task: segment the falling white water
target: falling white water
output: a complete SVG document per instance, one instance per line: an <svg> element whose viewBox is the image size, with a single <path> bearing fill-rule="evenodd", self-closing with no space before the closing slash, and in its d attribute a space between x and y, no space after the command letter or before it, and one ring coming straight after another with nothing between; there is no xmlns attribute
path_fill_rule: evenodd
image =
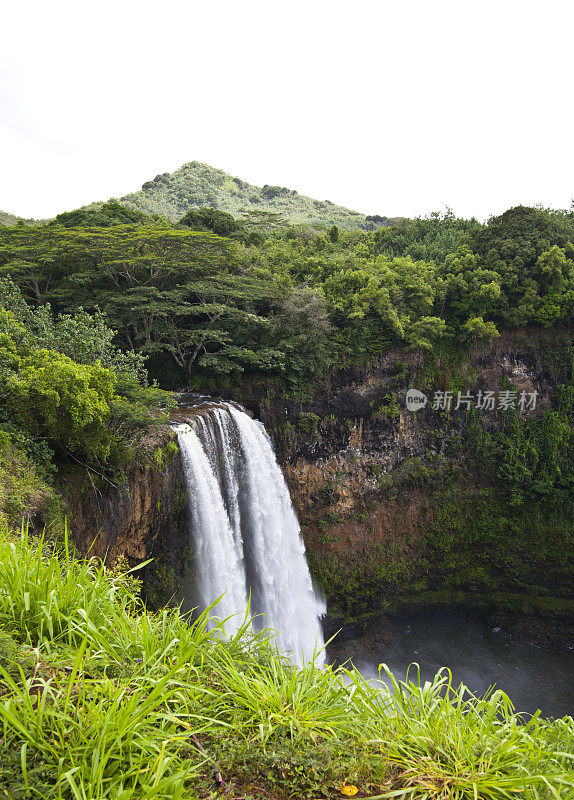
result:
<svg viewBox="0 0 574 800"><path fill-rule="evenodd" d="M248 597L251 593L251 612L260 615L253 624L277 630L277 645L289 653L294 663L301 664L323 645L319 617L325 613L325 603L314 590L305 557L305 550L298 523L284 478L277 463L271 443L261 423L255 422L246 414L227 404L203 406L190 425L179 425L178 433L188 491L190 515L190 531L195 555L194 602L205 608L226 592L214 611L221 619L237 612L236 627L242 620Z"/></svg>
<svg viewBox="0 0 574 800"><path fill-rule="evenodd" d="M189 425L183 425L177 430L184 472L186 478L191 529L194 534L195 556L200 568L195 571L195 589L199 600L205 608L221 596L217 609L218 616L224 619L245 610L248 603L241 556L231 527L218 482L208 458L196 434ZM238 627L241 621L237 616L229 622L231 627Z"/></svg>

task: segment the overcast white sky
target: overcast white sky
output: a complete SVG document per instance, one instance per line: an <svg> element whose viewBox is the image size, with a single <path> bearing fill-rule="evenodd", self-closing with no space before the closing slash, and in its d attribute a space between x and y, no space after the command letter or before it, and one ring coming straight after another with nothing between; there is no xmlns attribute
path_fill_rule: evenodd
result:
<svg viewBox="0 0 574 800"><path fill-rule="evenodd" d="M23 216L43 217L139 189L143 182L192 160L204 161L254 184L279 184L368 213L416 216L451 206L457 215L485 218L518 203L568 207L574 194L573 131L573 56L574 2L497 0L322 1L218 0L97 0L31 0L4 4L1 17L0 84L0 209Z"/></svg>

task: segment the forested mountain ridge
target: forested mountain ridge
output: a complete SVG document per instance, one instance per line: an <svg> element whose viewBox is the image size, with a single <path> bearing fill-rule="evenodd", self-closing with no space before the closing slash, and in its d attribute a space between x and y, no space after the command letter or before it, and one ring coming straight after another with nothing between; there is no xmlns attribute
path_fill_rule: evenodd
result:
<svg viewBox="0 0 574 800"><path fill-rule="evenodd" d="M190 210L202 208L212 208L232 215L242 221L250 227L268 232L292 225L304 225L321 228L336 225L345 230L359 230L372 231L392 223L394 219L378 215L367 215L335 204L328 200L320 201L304 195L285 187L267 185L258 187L211 166L195 161L183 165L173 173L163 173L144 183L140 190L128 194L116 201L129 209L152 216L161 216L175 223ZM0 226L14 226L21 218L11 213L0 211ZM97 211L102 206L102 202L95 202L83 207L85 211ZM26 219L25 224L39 224L47 221Z"/></svg>
<svg viewBox="0 0 574 800"><path fill-rule="evenodd" d="M174 222L191 209L210 207L229 213L253 226L276 227L290 223L325 226L335 225L348 230L358 229L372 230L390 223L390 218L379 216L368 216L333 203L328 200L320 201L300 194L294 190L284 187L267 185L260 187L250 184L223 171L196 161L192 161L170 174L164 173L143 184L141 190L122 197L119 202L147 214L161 214Z"/></svg>

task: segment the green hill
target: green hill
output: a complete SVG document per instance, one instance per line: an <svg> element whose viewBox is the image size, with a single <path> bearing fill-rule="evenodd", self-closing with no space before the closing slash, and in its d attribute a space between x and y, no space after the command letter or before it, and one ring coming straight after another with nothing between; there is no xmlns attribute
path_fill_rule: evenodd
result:
<svg viewBox="0 0 574 800"><path fill-rule="evenodd" d="M15 224L18 218L15 216L6 212L0 211L0 225L10 226Z"/></svg>
<svg viewBox="0 0 574 800"><path fill-rule="evenodd" d="M16 224L20 218L17 216L4 211L0 211L0 225L5 226L12 226ZM25 220L30 224L32 224L32 220Z"/></svg>
<svg viewBox="0 0 574 800"><path fill-rule="evenodd" d="M288 188L268 185L257 187L210 166L193 160L171 174L164 173L143 184L141 190L121 198L120 202L128 207L150 214L159 214L176 221L192 208L213 207L256 225L271 227L288 223L295 224L329 226L336 225L342 228L372 230L389 224L392 220L381 216L368 216L334 204L328 200L322 201L312 199Z"/></svg>
<svg viewBox="0 0 574 800"><path fill-rule="evenodd" d="M215 168L193 160L171 174L164 173L143 184L141 190L126 195L117 201L126 207L150 215L160 215L176 222L189 210L207 207L218 209L246 222L252 227L268 230L291 225L305 225L325 227L336 225L343 229L375 230L396 221L380 215L368 216L335 204L328 200L320 201L300 194L296 191L285 187L266 185L262 187L257 187ZM0 211L0 226L14 226L20 218L15 215ZM103 203L95 202L79 210L98 210ZM42 224L48 220L28 220L22 220L29 225Z"/></svg>
<svg viewBox="0 0 574 800"><path fill-rule="evenodd" d="M21 221L28 225L39 225L43 224L48 220L25 219L13 214L7 213L9 212L0 211L0 226L10 227L16 225L20 221Z"/></svg>

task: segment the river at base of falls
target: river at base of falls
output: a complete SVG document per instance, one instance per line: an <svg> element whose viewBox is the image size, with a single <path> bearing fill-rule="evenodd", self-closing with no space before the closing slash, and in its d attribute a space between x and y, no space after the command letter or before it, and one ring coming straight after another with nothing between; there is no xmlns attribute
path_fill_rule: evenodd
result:
<svg viewBox="0 0 574 800"><path fill-rule="evenodd" d="M345 643L345 659L352 652L353 663L366 679L378 679L378 665L385 662L397 679L404 680L408 665L416 661L421 667L421 681L431 680L441 667L446 666L452 671L454 686L462 682L475 694L482 695L494 684L509 696L517 711L532 714L539 708L544 717L561 717L574 714L574 651L540 647L512 638L468 618L463 612L455 610L438 610L421 613L393 621L393 638L373 651L357 641L355 650L353 640ZM328 649L329 660L340 660L339 648L335 641ZM417 681L416 671L411 671L408 679Z"/></svg>

